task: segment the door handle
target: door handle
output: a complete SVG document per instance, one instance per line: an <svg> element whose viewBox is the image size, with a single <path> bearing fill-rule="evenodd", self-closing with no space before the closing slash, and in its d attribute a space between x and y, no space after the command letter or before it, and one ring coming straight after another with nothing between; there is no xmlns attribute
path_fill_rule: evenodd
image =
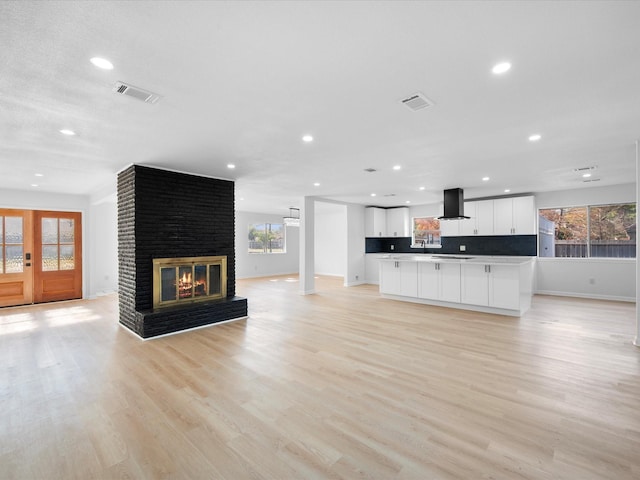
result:
<svg viewBox="0 0 640 480"><path fill-rule="evenodd" d="M25 258L28 262L28 260L31 260L31 253L27 253L25 254Z"/></svg>

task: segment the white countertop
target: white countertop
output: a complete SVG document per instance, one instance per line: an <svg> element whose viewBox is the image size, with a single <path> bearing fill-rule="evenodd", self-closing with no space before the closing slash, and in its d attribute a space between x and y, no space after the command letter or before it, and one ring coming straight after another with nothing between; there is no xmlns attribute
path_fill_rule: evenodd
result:
<svg viewBox="0 0 640 480"><path fill-rule="evenodd" d="M440 262L455 263L478 263L488 265L494 264L509 265L521 265L533 261L536 257L510 256L494 256L468 255L462 254L424 254L420 255L412 254L379 254L381 262L387 260L413 262L432 262L436 263Z"/></svg>

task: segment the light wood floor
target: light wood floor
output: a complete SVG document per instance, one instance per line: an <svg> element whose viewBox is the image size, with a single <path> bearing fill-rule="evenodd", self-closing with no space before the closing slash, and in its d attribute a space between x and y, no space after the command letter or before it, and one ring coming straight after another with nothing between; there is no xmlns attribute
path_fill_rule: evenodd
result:
<svg viewBox="0 0 640 480"><path fill-rule="evenodd" d="M143 342L117 325L117 296L25 308L0 309L0 479L323 479L327 478L432 479L640 479L640 349L633 346L634 304L536 296L532 310L520 319L383 300L374 286L343 287L338 279L319 278L317 296L299 296L297 280L278 277L238 282L238 294L249 298L250 319Z"/></svg>

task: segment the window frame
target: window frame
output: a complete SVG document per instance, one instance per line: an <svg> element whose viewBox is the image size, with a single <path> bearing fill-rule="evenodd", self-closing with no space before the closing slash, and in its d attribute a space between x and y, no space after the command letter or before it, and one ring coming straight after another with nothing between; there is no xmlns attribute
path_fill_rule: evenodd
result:
<svg viewBox="0 0 640 480"><path fill-rule="evenodd" d="M635 261L637 256L637 247L633 251L633 256L592 256L592 234L591 209L594 208L631 205L636 205L636 202L613 202L611 203L573 205L539 208L537 209L538 217L538 228L537 234L538 238L537 245L537 258L544 260L568 259L573 260L612 260L619 261L630 260ZM541 241L539 220L541 216L541 212L545 210L579 209L583 207L586 211L586 237L585 242L586 252L586 256L555 256L555 251L553 256L541 256L540 251ZM637 212L636 212L636 230L638 225ZM554 242L556 239L554 230L553 234ZM636 237L636 245L637 243L637 235Z"/></svg>
<svg viewBox="0 0 640 480"><path fill-rule="evenodd" d="M411 248L442 248L442 237L441 220L436 216L430 215L432 216L416 216L411 218L411 224L412 228L411 233ZM423 244L421 240L416 240L416 220L424 220L434 220L438 222L438 229L426 230L428 232L434 232L435 236L434 240L437 239L437 243L427 243Z"/></svg>
<svg viewBox="0 0 640 480"><path fill-rule="evenodd" d="M253 227L264 226L263 234L266 234L267 230L270 234L272 231L272 226L279 226L282 234L282 247L276 251L273 251L273 249L270 245L271 240L267 240L267 242L263 242L263 247L262 251L256 251L251 249L251 240L248 235L248 244L247 253L251 255L272 255L285 254L287 253L286 244L286 226L284 223L264 222L250 222L248 225L248 233L250 234ZM259 232L262 231L256 228L254 228Z"/></svg>

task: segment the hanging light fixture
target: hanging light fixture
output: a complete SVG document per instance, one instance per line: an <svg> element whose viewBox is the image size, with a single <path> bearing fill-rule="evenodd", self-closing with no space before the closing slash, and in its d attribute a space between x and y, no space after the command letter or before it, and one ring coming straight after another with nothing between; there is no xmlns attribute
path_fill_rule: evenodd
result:
<svg viewBox="0 0 640 480"><path fill-rule="evenodd" d="M300 209L291 207L289 209L289 216L283 217L283 222L285 226L296 227L300 227Z"/></svg>

